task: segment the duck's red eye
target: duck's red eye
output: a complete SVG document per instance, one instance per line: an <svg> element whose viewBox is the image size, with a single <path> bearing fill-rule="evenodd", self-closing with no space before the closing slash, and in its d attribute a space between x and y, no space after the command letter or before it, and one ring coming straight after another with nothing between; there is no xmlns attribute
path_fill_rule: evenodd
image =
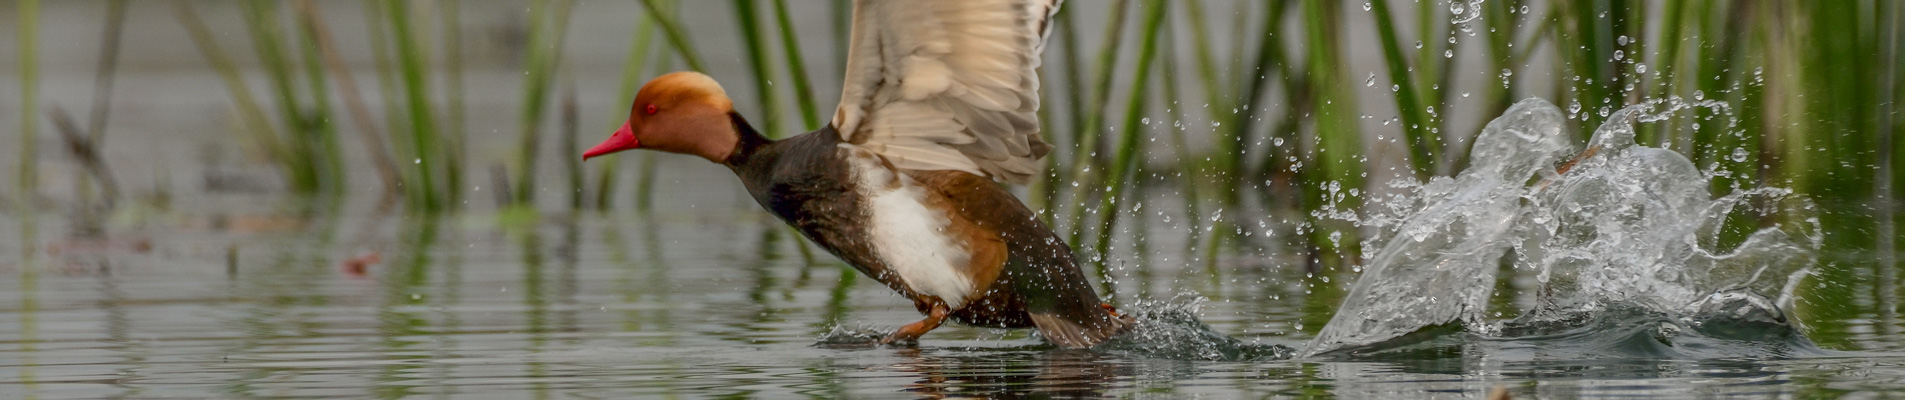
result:
<svg viewBox="0 0 1905 400"><path fill-rule="evenodd" d="M651 115L658 113L658 108L655 104L650 104L645 106L645 113Z"/></svg>

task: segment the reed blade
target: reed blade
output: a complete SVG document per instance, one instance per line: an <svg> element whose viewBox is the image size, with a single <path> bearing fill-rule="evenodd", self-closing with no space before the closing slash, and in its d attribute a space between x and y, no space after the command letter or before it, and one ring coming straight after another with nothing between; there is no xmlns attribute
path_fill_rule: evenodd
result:
<svg viewBox="0 0 1905 400"><path fill-rule="evenodd" d="M733 6L736 13L737 25L743 43L747 60L754 79L754 86L761 113L765 136L775 139L786 132L781 125L781 115L779 96L774 92L772 83L776 73L770 62L765 35L761 32L758 14L754 0L733 0Z"/></svg>
<svg viewBox="0 0 1905 400"><path fill-rule="evenodd" d="M687 63L691 70L698 71L706 71L700 58L696 53L686 33L681 28L677 17L672 13L665 10L673 9L657 3L664 0L642 0L642 4L662 29L669 41L683 61Z"/></svg>
<svg viewBox="0 0 1905 400"><path fill-rule="evenodd" d="M39 0L18 0L17 5L18 24L16 28L20 74L18 78L21 88L20 132L21 136L18 185L23 205L31 194L38 191L38 108L38 35Z"/></svg>
<svg viewBox="0 0 1905 400"><path fill-rule="evenodd" d="M820 128L820 113L814 98L799 40L790 16L786 0L773 0L774 11L783 47L783 53L785 57L796 100L804 126L802 131L811 131Z"/></svg>
<svg viewBox="0 0 1905 400"><path fill-rule="evenodd" d="M533 207L537 188L535 171L540 151L539 133L548 109L556 72L560 62L573 2L569 0L537 0L530 4L529 45L526 55L522 99L519 117L519 137L516 162L517 166L513 200L516 205Z"/></svg>
<svg viewBox="0 0 1905 400"><path fill-rule="evenodd" d="M401 194L401 174L392 159L385 134L381 132L363 97L349 68L344 63L328 27L320 13L310 0L298 0L292 3L297 10L313 45L317 48L321 61L331 75L330 81L336 83L342 101L358 135L368 152L367 157L371 159L383 185L383 195L387 200Z"/></svg>
<svg viewBox="0 0 1905 400"><path fill-rule="evenodd" d="M1157 62L1160 32L1168 10L1168 1L1147 2L1143 14L1140 49L1131 83L1133 88L1127 100L1121 132L1109 170L1099 184L1106 188L1096 209L1099 217L1093 264L1108 297L1114 295L1116 286L1105 262L1109 257L1110 244L1115 236L1121 207L1128 208L1137 196L1125 196L1125 192L1140 159L1143 155L1142 138L1146 129L1144 116L1151 73Z"/></svg>
<svg viewBox="0 0 1905 400"><path fill-rule="evenodd" d="M1432 124L1417 91L1418 85L1402 52L1392 16L1387 1L1371 1L1381 46L1386 63L1389 80L1396 87L1394 99L1401 117L1401 124L1408 147L1411 165L1417 181L1426 181L1436 173L1437 151L1440 147L1439 137L1431 131Z"/></svg>

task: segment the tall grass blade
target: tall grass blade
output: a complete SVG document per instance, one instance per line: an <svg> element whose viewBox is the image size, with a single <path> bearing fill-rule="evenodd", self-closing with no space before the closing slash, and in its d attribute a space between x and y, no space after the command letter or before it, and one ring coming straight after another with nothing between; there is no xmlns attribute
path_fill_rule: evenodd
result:
<svg viewBox="0 0 1905 400"><path fill-rule="evenodd" d="M783 54L786 59L790 77L793 83L795 98L804 124L803 131L811 131L820 128L820 112L813 96L813 91L806 71L799 38L789 15L787 0L773 0L775 16L783 46Z"/></svg>
<svg viewBox="0 0 1905 400"><path fill-rule="evenodd" d="M517 145L517 166L513 200L517 205L534 207L534 200L537 157L540 151L539 132L544 120L567 29L573 2L569 0L536 0L530 4L529 45L525 59L525 69L521 107L519 117L519 141Z"/></svg>
<svg viewBox="0 0 1905 400"><path fill-rule="evenodd" d="M1111 6L1111 12L1105 32L1105 43L1099 51L1096 66L1092 73L1095 80L1092 89L1090 103L1085 106L1082 125L1072 132L1073 153L1070 164L1071 170L1065 179L1082 184L1070 186L1066 201L1082 204L1087 201L1089 192L1095 188L1081 183L1093 181L1091 173L1096 165L1104 112L1110 101L1111 86L1115 72L1126 11L1129 7L1126 0L1115 0ZM1074 207L1066 221L1071 225L1072 235L1070 243L1077 243L1087 229L1080 225L1087 210L1083 207Z"/></svg>
<svg viewBox="0 0 1905 400"><path fill-rule="evenodd" d="M1246 72L1236 84L1244 88L1230 108L1238 110L1230 118L1228 132L1221 132L1218 140L1223 172L1219 180L1222 184L1219 195L1226 207L1239 204L1245 175L1247 143L1257 121L1254 116L1261 109L1257 105L1268 89L1272 77L1282 78L1286 93L1298 93L1300 76L1293 71L1278 34L1282 30L1289 1L1279 1L1264 7L1265 18L1254 60L1240 57L1240 61L1251 60L1254 64L1238 67ZM1271 151L1266 152L1268 160L1263 164L1266 169L1286 164L1288 157L1275 156L1286 147L1272 146ZM1289 96L1293 107L1285 113L1296 113L1307 99L1302 96Z"/></svg>
<svg viewBox="0 0 1905 400"><path fill-rule="evenodd" d="M1159 34L1168 9L1168 2L1153 1L1146 3L1143 16L1144 22L1140 36L1142 40L1135 70L1130 82L1133 88L1126 105L1122 130L1109 171L1103 178L1101 185L1106 188L1096 209L1099 216L1099 233L1096 241L1094 262L1102 284L1110 297L1116 287L1105 264L1119 214L1120 200L1137 167L1138 161L1143 155L1142 138L1146 129L1143 118L1148 96L1147 87L1153 67L1157 62ZM1137 196L1122 199L1127 203Z"/></svg>
<svg viewBox="0 0 1905 400"><path fill-rule="evenodd" d="M446 204L455 205L462 203L464 178L463 171L467 164L468 140L466 121L464 62L461 16L461 0L443 0L441 4L443 47L443 68L445 72L446 101L445 128L442 137L444 152L443 161Z"/></svg>
<svg viewBox="0 0 1905 400"><path fill-rule="evenodd" d="M99 60L95 72L95 87L86 132L87 139L95 145L102 145L110 112L111 96L118 63L128 5L127 0L110 0L108 4L107 16L102 35Z"/></svg>
<svg viewBox="0 0 1905 400"><path fill-rule="evenodd" d="M652 11L645 11L632 34L628 55L624 63L616 104L618 107L631 105L643 79L644 68L649 66L656 23ZM613 194L621 157L608 157L601 160L597 168L597 177L595 205L599 211L611 208ZM640 157L647 158L651 154L641 154ZM622 112L612 115L625 116Z"/></svg>
<svg viewBox="0 0 1905 400"><path fill-rule="evenodd" d="M284 158L273 160L289 171L291 191L308 196L322 191L319 162L311 142L303 139L310 131L309 119L304 115L292 75L290 57L286 54L283 28L279 20L280 14L275 2L252 0L240 3L246 15L245 22L258 58L262 65L275 98L283 136L278 142L284 146Z"/></svg>
<svg viewBox="0 0 1905 400"><path fill-rule="evenodd" d="M682 59L693 71L706 71L700 58L696 53L686 33L682 29L675 16L667 11L673 7L662 7L658 2L664 0L642 0L642 3L660 26L671 44Z"/></svg>
<svg viewBox="0 0 1905 400"><path fill-rule="evenodd" d="M19 80L21 89L20 132L21 136L18 185L22 204L26 204L31 195L38 191L38 147L37 140L39 123L38 114L38 86L39 82L38 61L39 0L18 0L17 5L18 24L16 28L18 52Z"/></svg>
<svg viewBox="0 0 1905 400"><path fill-rule="evenodd" d="M343 193L348 188L344 157L336 126L333 122L333 112L328 77L322 65L322 57L315 37L316 33L309 19L300 19L298 32L300 57L311 102L306 122L310 136L315 146L312 157L321 170L319 183L322 192L332 196Z"/></svg>
<svg viewBox="0 0 1905 400"><path fill-rule="evenodd" d="M422 179L419 162L409 127L410 119L406 112L402 83L398 80L392 30L383 10L389 0L365 0L363 7L375 71L374 75L378 84L378 94L384 109L384 139L388 146L393 161L408 160L413 161L400 169L401 182L415 182L401 185L401 193L409 209L419 211L424 210L423 201L432 183ZM341 53L333 52L339 54L341 68Z"/></svg>
<svg viewBox="0 0 1905 400"><path fill-rule="evenodd" d="M1311 215L1310 246L1321 251L1320 261L1328 263L1354 257L1359 240L1355 230L1315 217L1317 211L1360 206L1360 197L1347 193L1362 188L1360 176L1364 172L1358 156L1363 151L1354 110L1355 101L1350 92L1342 90L1349 82L1341 78L1340 43L1342 17L1336 3L1319 0L1306 0L1304 6L1309 72L1316 101L1315 133L1317 137L1315 153L1311 157L1315 164L1304 169L1307 182L1303 184L1306 214Z"/></svg>
<svg viewBox="0 0 1905 400"><path fill-rule="evenodd" d="M197 47L224 82L249 136L264 152L274 159L283 159L289 156L279 142L279 136L253 94L234 61L217 42L212 33L187 2L178 0L173 2L175 15ZM281 164L279 172L289 178L290 173Z"/></svg>
<svg viewBox="0 0 1905 400"><path fill-rule="evenodd" d="M1188 224L1189 237L1186 241L1185 254L1194 254L1201 232L1202 221L1199 217L1202 199L1200 181L1194 177L1201 175L1198 158L1189 145L1187 124L1180 122L1186 119L1178 78L1176 45L1161 47L1162 56L1160 77L1163 88L1164 103L1169 109L1170 120L1175 121L1168 130L1171 145L1176 151L1178 178L1185 205L1184 219ZM1165 29L1167 43L1176 43L1174 29ZM1202 25L1197 18L1190 18L1192 30ZM1215 78L1214 69L1210 75L1204 78ZM1201 46L1209 43L1205 42L1197 44ZM1203 63L1209 60L1199 60Z"/></svg>
<svg viewBox="0 0 1905 400"><path fill-rule="evenodd" d="M362 94L337 48L324 19L310 0L298 0L292 3L297 9L313 45L317 47L322 62L332 76L331 80L337 84L340 97L354 125L383 184L383 195L386 201L401 194L401 176L399 170L391 158L391 154L386 144L387 139L377 126L376 119L364 103Z"/></svg>
<svg viewBox="0 0 1905 400"><path fill-rule="evenodd" d="M1080 63L1079 44L1076 33L1076 22L1070 7L1061 7L1054 17L1054 33L1062 55L1063 69L1060 74L1064 79L1065 108L1067 119L1067 128L1073 132L1066 137L1075 146L1083 125L1084 114L1082 101L1084 89ZM1072 175L1066 173L1069 164L1061 165L1059 155L1053 154L1046 156L1043 183L1034 187L1032 209L1039 211L1042 218L1049 224L1056 225L1051 221L1058 212L1056 197L1064 179ZM1048 130L1043 133L1047 139L1054 142L1059 132ZM1053 104L1044 101L1042 110L1052 108Z"/></svg>
<svg viewBox="0 0 1905 400"><path fill-rule="evenodd" d="M431 89L424 73L429 64L416 31L411 28L408 8L411 3L399 0L385 0L383 4L383 14L389 22L391 41L395 42L396 65L402 85L409 123L409 144L413 152L416 178L409 181L417 196L412 202L412 210L430 213L444 210L450 206L443 198L442 191L446 190L436 176L439 162L440 141L436 127L436 113L430 99Z"/></svg>
<svg viewBox="0 0 1905 400"><path fill-rule="evenodd" d="M107 17L102 31L99 59L95 70L94 89L88 123L84 129L83 144L90 149L96 160L99 147L103 147L111 102L111 96L126 14L127 0L110 0L108 4ZM100 174L80 175L78 189L81 204L88 205L92 204L93 188L92 176ZM117 196L116 184L110 181L110 174L105 174L104 182L99 183L105 195L105 201L109 210ZM69 137L69 148L74 144ZM99 169L104 169L102 161Z"/></svg>
<svg viewBox="0 0 1905 400"><path fill-rule="evenodd" d="M778 97L773 90L772 83L775 73L770 63L766 40L761 30L761 26L754 0L733 0L732 4L736 13L737 23L748 63L754 79L756 96L759 103L765 134L771 138L778 137L786 132L781 125L781 112Z"/></svg>
<svg viewBox="0 0 1905 400"><path fill-rule="evenodd" d="M1377 30L1386 64L1389 79L1397 89L1394 97L1401 118L1401 124L1409 150L1411 165L1418 181L1425 181L1436 172L1437 152L1441 147L1439 137L1430 131L1432 124L1417 91L1418 85L1402 52L1392 16L1387 1L1371 1Z"/></svg>
<svg viewBox="0 0 1905 400"><path fill-rule="evenodd" d="M565 92L560 108L561 134L562 143L560 147L564 154L579 154L583 149L579 147L578 141L579 122L578 107L576 99L576 91L571 82ZM584 170L579 157L560 157L563 162L569 186L569 206L572 211L581 210L584 206L584 201L586 197L585 190Z"/></svg>

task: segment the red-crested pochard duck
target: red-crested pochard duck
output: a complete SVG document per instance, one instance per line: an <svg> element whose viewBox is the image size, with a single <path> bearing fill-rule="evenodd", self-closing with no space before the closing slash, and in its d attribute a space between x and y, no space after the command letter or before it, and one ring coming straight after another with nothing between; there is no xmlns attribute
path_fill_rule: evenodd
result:
<svg viewBox="0 0 1905 400"><path fill-rule="evenodd" d="M694 155L731 167L757 202L828 251L912 300L926 318L899 328L880 343L913 342L948 319L975 326L1015 328L1036 327L1048 341L1063 347L1092 347L1134 324L1100 301L1066 244L1016 198L993 180L1023 184L1042 172L1039 161L1051 148L1039 137L1037 68L1050 17L1060 0L856 0L842 100L828 127L779 141L764 138L737 113L720 85L701 73L676 72L653 79L639 91L626 124L603 143L584 152L583 159L636 148Z"/></svg>

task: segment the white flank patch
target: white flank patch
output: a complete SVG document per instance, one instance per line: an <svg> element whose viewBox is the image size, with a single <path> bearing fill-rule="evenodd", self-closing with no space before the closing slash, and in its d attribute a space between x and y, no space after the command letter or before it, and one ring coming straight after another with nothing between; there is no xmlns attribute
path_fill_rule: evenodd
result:
<svg viewBox="0 0 1905 400"><path fill-rule="evenodd" d="M860 191L868 199L867 206L871 220L868 235L878 255L913 291L937 297L955 310L963 306L974 285L969 277L961 272L969 262L969 253L944 231L950 222L941 212L926 208L924 189L910 178L886 168L874 154L856 146L841 144L842 150L848 152ZM901 184L894 188L894 179L899 179Z"/></svg>

